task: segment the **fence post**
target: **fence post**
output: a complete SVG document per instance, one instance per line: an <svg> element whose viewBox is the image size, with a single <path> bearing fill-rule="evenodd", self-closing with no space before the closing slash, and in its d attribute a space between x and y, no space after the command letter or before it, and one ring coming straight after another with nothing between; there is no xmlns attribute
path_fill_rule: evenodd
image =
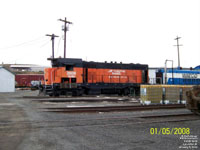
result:
<svg viewBox="0 0 200 150"><path fill-rule="evenodd" d="M165 104L164 100L165 102L166 93L166 89L164 88L162 88L162 104Z"/></svg>
<svg viewBox="0 0 200 150"><path fill-rule="evenodd" d="M182 103L183 93L183 89L181 87L179 90L179 94L180 102L179 101L180 105Z"/></svg>

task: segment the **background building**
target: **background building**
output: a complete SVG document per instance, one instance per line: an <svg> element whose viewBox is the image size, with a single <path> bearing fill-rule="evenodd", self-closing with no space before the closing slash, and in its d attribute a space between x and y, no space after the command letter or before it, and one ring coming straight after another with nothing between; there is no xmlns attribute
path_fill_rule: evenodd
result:
<svg viewBox="0 0 200 150"><path fill-rule="evenodd" d="M10 71L7 69L1 66L0 67L0 92L14 92L15 90L15 74Z"/></svg>
<svg viewBox="0 0 200 150"><path fill-rule="evenodd" d="M46 68L48 67L46 66L42 66L31 64L10 64L9 67L12 71L17 72L39 72L43 73L45 67Z"/></svg>

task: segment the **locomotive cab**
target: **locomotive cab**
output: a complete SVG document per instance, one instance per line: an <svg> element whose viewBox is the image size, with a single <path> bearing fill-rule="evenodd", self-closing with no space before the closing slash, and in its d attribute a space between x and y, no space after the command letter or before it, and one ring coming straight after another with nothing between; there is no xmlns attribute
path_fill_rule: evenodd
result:
<svg viewBox="0 0 200 150"><path fill-rule="evenodd" d="M74 59L66 58L68 59L61 58L57 58L55 59L51 59L52 63L52 68L46 68L45 71L45 84L46 94L52 96L67 95L65 94L71 93L75 93L74 91L76 90L77 86L78 83L82 83L82 71L81 64L82 60L80 59Z"/></svg>

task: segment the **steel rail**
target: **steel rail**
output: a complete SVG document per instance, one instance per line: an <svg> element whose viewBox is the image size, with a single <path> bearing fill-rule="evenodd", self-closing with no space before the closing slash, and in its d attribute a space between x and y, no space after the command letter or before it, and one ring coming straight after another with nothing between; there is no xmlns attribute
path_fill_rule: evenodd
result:
<svg viewBox="0 0 200 150"><path fill-rule="evenodd" d="M125 106L127 105L121 106L109 106L85 107L53 107L39 108L42 109L48 112L56 112L71 113L88 112L103 112L120 111L136 111L160 109L178 109L185 108L185 105L181 104L169 104L167 105L134 105L129 106L131 105Z"/></svg>

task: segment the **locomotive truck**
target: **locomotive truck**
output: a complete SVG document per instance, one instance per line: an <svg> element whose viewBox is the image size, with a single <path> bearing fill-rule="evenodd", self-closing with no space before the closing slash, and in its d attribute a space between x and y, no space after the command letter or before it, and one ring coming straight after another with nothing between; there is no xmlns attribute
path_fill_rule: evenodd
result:
<svg viewBox="0 0 200 150"><path fill-rule="evenodd" d="M138 64L131 64L133 63L128 64L112 62L109 63L105 62L91 62L81 60L83 59L65 58L50 58L47 60L51 60L52 64L52 68L46 68L44 73L45 73L44 77L45 83L44 88L42 88L46 94L51 96L68 95L79 96L83 94L91 95L104 94L111 94L128 95L132 93L136 95L139 94L140 88L140 84L148 84L148 65Z"/></svg>

